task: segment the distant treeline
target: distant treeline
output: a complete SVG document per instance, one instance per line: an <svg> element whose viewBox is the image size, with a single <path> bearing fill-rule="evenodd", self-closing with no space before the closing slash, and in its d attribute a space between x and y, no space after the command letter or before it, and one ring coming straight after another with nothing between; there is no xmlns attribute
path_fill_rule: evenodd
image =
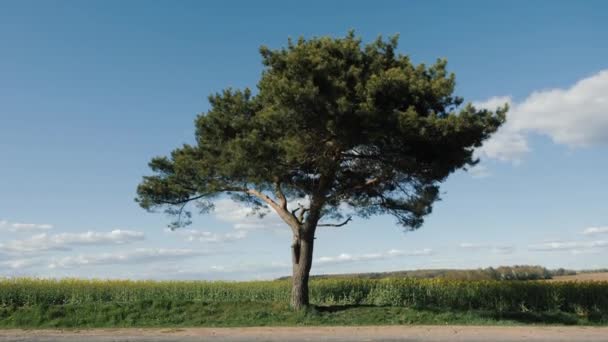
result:
<svg viewBox="0 0 608 342"><path fill-rule="evenodd" d="M597 269L581 270L575 272L577 273L608 273L608 268L599 268L601 269Z"/></svg>
<svg viewBox="0 0 608 342"><path fill-rule="evenodd" d="M495 268L492 267L480 269L439 269L383 272L325 275L315 275L310 277L316 279L340 278L382 279L385 278L406 278L429 279L438 278L452 280L534 280L551 279L555 276L573 275L577 274L577 271L560 268L559 269L551 270L541 266L533 265L517 265L513 266L502 266ZM282 277L281 279L287 279L290 277Z"/></svg>

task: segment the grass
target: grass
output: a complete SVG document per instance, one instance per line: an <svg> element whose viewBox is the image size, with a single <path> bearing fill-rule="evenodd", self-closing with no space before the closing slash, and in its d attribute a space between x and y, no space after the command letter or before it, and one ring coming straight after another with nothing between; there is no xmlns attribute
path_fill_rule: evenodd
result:
<svg viewBox="0 0 608 342"><path fill-rule="evenodd" d="M439 279L325 279L310 281L311 302L316 305L366 305L423 308L440 308L446 311L486 310L492 312L535 312L558 311L587 314L608 313L608 282L559 282L553 283L537 281L463 281ZM23 306L116 303L130 303L146 301L229 303L257 302L262 303L288 303L290 293L290 285L288 281L226 282L182 281L115 281L70 279L58 280L23 279L9 279L0 281L0 307Z"/></svg>
<svg viewBox="0 0 608 342"><path fill-rule="evenodd" d="M163 281L116 281L71 279L45 280L24 278L0 280L0 328L42 328L46 327L69 328L104 327L194 327L333 325L449 324L502 325L519 324L608 325L608 282L559 282L553 283L538 281L466 281L439 279L358 279L352 278L318 279L311 282L311 302L316 305L303 312L294 312L288 308L290 285L289 280L245 282Z"/></svg>
<svg viewBox="0 0 608 342"><path fill-rule="evenodd" d="M0 311L0 328L86 328L119 327L228 327L261 326L322 326L391 325L414 324L437 325L451 324L466 325L508 325L531 324L588 325L608 325L608 316L586 317L564 312L542 312L538 313L508 312L500 313L485 311L450 311L426 309L415 309L402 307L356 306L316 306L304 311L294 312L285 303L208 303L192 301L141 301L120 304L116 303L96 303L2 307Z"/></svg>

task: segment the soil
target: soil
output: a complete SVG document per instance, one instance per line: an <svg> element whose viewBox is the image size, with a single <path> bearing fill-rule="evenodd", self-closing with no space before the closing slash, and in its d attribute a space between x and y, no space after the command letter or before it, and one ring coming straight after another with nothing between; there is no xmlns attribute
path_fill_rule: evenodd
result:
<svg viewBox="0 0 608 342"><path fill-rule="evenodd" d="M559 282L562 281L608 281L608 272L602 272L600 273L582 273L574 275L562 276L558 276L553 278L547 281Z"/></svg>
<svg viewBox="0 0 608 342"><path fill-rule="evenodd" d="M263 341L282 341L286 342L305 341L361 342L366 341L431 341L436 342L443 341L468 342L497 341L501 342L526 341L546 342L551 341L608 341L608 327L523 326L500 327L495 326L372 326L368 327L296 327L282 328L265 327L245 328L196 328L174 329L98 329L76 330L0 330L0 341L30 341L34 342L51 341L77 341L100 342L118 341L175 342L206 341L220 342Z"/></svg>

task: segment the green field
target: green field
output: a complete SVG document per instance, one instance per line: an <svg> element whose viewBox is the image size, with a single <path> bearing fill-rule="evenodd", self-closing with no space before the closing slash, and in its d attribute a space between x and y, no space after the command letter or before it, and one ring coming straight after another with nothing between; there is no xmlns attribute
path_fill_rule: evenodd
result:
<svg viewBox="0 0 608 342"><path fill-rule="evenodd" d="M59 280L10 279L0 281L0 327L80 327L139 326L243 326L278 325L443 324L504 324L527 323L562 324L608 324L608 282L479 281L465 281L438 279L369 279L341 278L337 279L318 279L311 282L311 300L315 306L304 312L292 312L288 306L290 285L288 280L253 282L149 281Z"/></svg>

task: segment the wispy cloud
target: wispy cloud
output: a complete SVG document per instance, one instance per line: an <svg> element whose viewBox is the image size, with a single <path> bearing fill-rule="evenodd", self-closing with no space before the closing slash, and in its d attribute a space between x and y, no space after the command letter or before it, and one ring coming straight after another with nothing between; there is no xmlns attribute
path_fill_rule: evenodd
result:
<svg viewBox="0 0 608 342"><path fill-rule="evenodd" d="M564 251L568 251L579 254L583 252L608 247L608 240L598 240L596 241L559 241L547 242L536 244L530 245L529 249L533 251L546 252Z"/></svg>
<svg viewBox="0 0 608 342"><path fill-rule="evenodd" d="M43 262L39 259L13 259L9 260L5 260L1 262L0 263L2 267L11 269L16 270L20 270L36 266L43 264Z"/></svg>
<svg viewBox="0 0 608 342"><path fill-rule="evenodd" d="M608 226L603 226L601 227L589 227L585 229L584 228L583 234L587 235L591 235L608 234Z"/></svg>
<svg viewBox="0 0 608 342"><path fill-rule="evenodd" d="M49 264L49 268L55 269L58 268L69 268L96 265L140 264L171 260L203 255L203 251L197 251L189 249L160 249L140 248L132 251L86 255L71 256L56 259Z"/></svg>
<svg viewBox="0 0 608 342"><path fill-rule="evenodd" d="M261 217L252 209L242 205L229 199L223 199L217 201L214 206L214 215L218 220L231 223L236 230L259 230L263 229L278 230L283 230L287 229L284 223L274 211L268 208L264 208L262 209L265 215Z"/></svg>
<svg viewBox="0 0 608 342"><path fill-rule="evenodd" d="M133 274L133 277L140 279L186 279L227 280L249 280L256 279L261 280L266 279L272 279L291 274L291 264L284 262L266 262L232 261L232 264L220 264L187 266L180 262L165 264L150 264L151 268Z"/></svg>
<svg viewBox="0 0 608 342"><path fill-rule="evenodd" d="M477 243L464 242L459 244L460 248L472 250L477 251L485 250L495 254L510 254L514 252L515 248L514 246L504 245L497 245Z"/></svg>
<svg viewBox="0 0 608 342"><path fill-rule="evenodd" d="M223 265L212 265L207 272L210 273L235 273L252 272L261 273L279 271L286 271L290 269L291 265L283 262L272 262L267 264L261 263L252 263L248 264L227 266Z"/></svg>
<svg viewBox="0 0 608 342"><path fill-rule="evenodd" d="M357 262L381 260L406 256L427 256L433 254L433 250L429 248L415 250L406 252L401 250L393 249L385 252L362 254L353 254L343 253L336 256L324 256L317 259L315 263L320 265L344 263Z"/></svg>
<svg viewBox="0 0 608 342"><path fill-rule="evenodd" d="M468 172L473 178L480 179L489 177L491 174L487 167L481 164L478 164L468 169Z"/></svg>
<svg viewBox="0 0 608 342"><path fill-rule="evenodd" d="M186 241L194 242L217 243L234 242L246 238L248 234L247 231L240 230L235 232L223 233L224 234L192 229L185 229L171 230L167 229L167 233L174 234L184 237Z"/></svg>
<svg viewBox="0 0 608 342"><path fill-rule="evenodd" d="M12 232L23 232L28 231L45 230L49 230L53 228L53 225L49 224L38 224L30 223L10 222L6 220L0 220L0 230Z"/></svg>
<svg viewBox="0 0 608 342"><path fill-rule="evenodd" d="M100 232L90 231L82 233L64 233L51 235L44 233L35 235L28 239L16 240L12 240L5 244L0 244L0 251L7 252L36 252L52 250L69 250L71 247L81 245L96 245L119 244L124 244L144 239L144 233L135 231L115 229L109 232Z"/></svg>

